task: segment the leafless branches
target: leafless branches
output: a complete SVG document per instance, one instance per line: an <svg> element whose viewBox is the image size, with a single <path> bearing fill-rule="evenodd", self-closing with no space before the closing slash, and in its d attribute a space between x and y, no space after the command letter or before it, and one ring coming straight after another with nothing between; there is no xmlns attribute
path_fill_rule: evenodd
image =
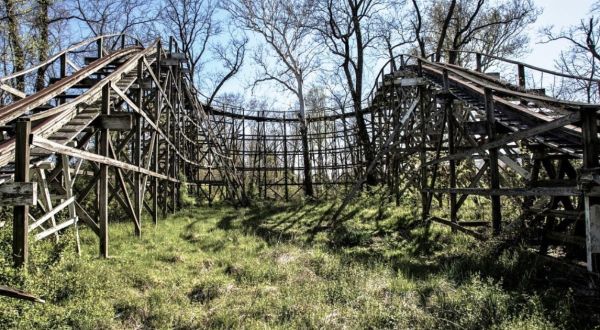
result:
<svg viewBox="0 0 600 330"><path fill-rule="evenodd" d="M297 97L301 120L301 129L305 163L305 195L312 196L313 192L308 147L305 108L305 86L307 79L319 68L319 48L314 37L314 13L318 3L314 0L229 0L225 2L225 7L243 28L261 37L266 47L259 47L255 50L253 58L260 71L260 76L255 79L254 86L263 82L272 81L277 83Z"/></svg>
<svg viewBox="0 0 600 330"><path fill-rule="evenodd" d="M598 46L600 39L600 0L591 5L590 17L583 19L578 24L556 32L552 26L542 29L541 33L544 39L542 42L545 43L561 40L565 40L569 42L570 46L567 50L561 52L560 57L555 62L556 68L563 72L576 76L589 78L590 80L563 80L556 94L560 97L571 99L583 95L587 102L596 102L600 100L600 88L597 83L591 80L600 78L598 74L598 64L600 61L600 56Z"/></svg>
<svg viewBox="0 0 600 330"><path fill-rule="evenodd" d="M73 13L72 18L82 23L89 30L89 34L95 36L116 33L126 33L138 36L143 40L152 31L149 27L157 18L157 12L156 7L153 1L143 0L71 0L70 7Z"/></svg>

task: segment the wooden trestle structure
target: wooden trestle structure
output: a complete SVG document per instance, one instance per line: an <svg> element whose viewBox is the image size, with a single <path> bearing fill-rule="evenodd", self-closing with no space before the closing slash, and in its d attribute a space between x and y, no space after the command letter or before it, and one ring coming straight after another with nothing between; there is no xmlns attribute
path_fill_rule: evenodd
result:
<svg viewBox="0 0 600 330"><path fill-rule="evenodd" d="M205 107L190 80L189 66L172 39L166 48L158 41L146 47L126 35L96 37L73 46L37 66L0 79L2 141L0 145L0 205L13 207L13 257L17 266L27 263L28 239L58 238L59 231L84 224L98 235L101 256L109 256L109 219L116 213L132 220L135 235L142 235L142 217L146 212L155 224L160 216L181 208L180 191L183 184L201 201L229 200L246 205L251 198L288 200L302 194L304 164L298 113L237 108L217 103ZM366 181L366 175L374 173L398 202L410 191L421 195L422 220L438 222L481 239L518 231L543 252L559 249L569 257L583 256L590 271L598 272L600 265L600 171L597 115L600 105L563 100L548 96L540 88L528 89L526 73L540 73L555 77L596 84L600 82L550 71L484 54L462 54L475 57L476 68L470 69L450 63L439 63L406 54L393 59L381 71L363 109L376 159L370 165L365 162L351 107L315 110L307 114L313 182L317 196L323 198L344 193L346 198L336 217ZM482 64L491 60L516 68L515 85L483 71ZM29 90L38 67L46 67L48 86L40 91ZM480 219L465 219L463 207L472 198L483 205Z"/></svg>

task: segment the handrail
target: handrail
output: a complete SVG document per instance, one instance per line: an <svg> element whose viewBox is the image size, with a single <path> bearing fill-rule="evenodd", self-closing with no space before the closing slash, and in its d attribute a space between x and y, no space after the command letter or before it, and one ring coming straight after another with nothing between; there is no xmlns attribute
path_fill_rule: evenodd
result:
<svg viewBox="0 0 600 330"><path fill-rule="evenodd" d="M492 86L482 83L471 77L467 76L471 70L463 68L459 69L450 67L445 63L427 62L427 64L436 67L449 71L459 76L464 79L482 86L482 87L487 88L500 92L505 95L533 100L550 104L554 104L571 107L576 107L581 109L588 108L598 109L600 104L595 104L571 101L566 101L551 97L536 95L537 94L526 93L515 91L504 88Z"/></svg>
<svg viewBox="0 0 600 330"><path fill-rule="evenodd" d="M86 46L98 40L118 36L128 37L134 40L141 45L141 42L135 37L131 36L127 34L119 33L121 34L113 34L97 36L92 38L87 39L78 43L74 44L68 48L54 55L45 61L34 66L11 74L7 76L0 78L0 83L3 83L9 80L13 79L31 72L42 67L50 64L63 55L71 52L76 49Z"/></svg>
<svg viewBox="0 0 600 330"><path fill-rule="evenodd" d="M487 57L504 62L517 65L522 65L523 67L531 69L545 73L571 79L582 80L591 82L600 83L600 79L596 79L579 76L575 76L551 70L539 67L533 65L518 61L480 52L464 50L445 50L449 52L464 53L473 54Z"/></svg>
<svg viewBox="0 0 600 330"><path fill-rule="evenodd" d="M466 68L454 65L451 68L447 67L451 64L435 62L419 56L408 54L399 54L385 63L379 73L368 97L371 99L378 87L378 83L385 73L385 69L394 61L399 58L404 59L404 58L415 59L418 61L435 66L441 66L445 69L454 71L457 75L461 75L455 71L463 71L469 74L480 74L478 73ZM537 101L557 104L582 108L592 108L597 109L600 105L581 102L566 101L551 97L544 97L536 95L514 91L503 88L494 87L493 89L507 95L515 97L526 98ZM563 76L567 76L567 78L579 79L589 81L595 81L588 78L571 76L563 74ZM525 64L512 60L508 60L514 63L525 66ZM554 71L542 69L546 72L550 73ZM527 65L527 67L536 68L535 66ZM470 81L477 82L471 79Z"/></svg>

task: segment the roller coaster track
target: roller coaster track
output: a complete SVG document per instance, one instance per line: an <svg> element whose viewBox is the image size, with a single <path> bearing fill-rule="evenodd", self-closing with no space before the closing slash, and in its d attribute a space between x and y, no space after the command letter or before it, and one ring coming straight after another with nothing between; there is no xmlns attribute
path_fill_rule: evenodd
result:
<svg viewBox="0 0 600 330"><path fill-rule="evenodd" d="M240 203L247 203L239 178L219 138L214 135L207 114L191 82L185 58L172 40L166 52L159 41L145 48L137 41L125 35L112 35L94 38L75 45L37 66L0 80L4 105L0 110L0 122L3 132L0 148L0 176L1 204L14 206L13 245L15 264L26 263L29 235L36 240L52 237L58 239L59 231L71 226L77 229L80 219L100 237L100 255L108 256L108 219L118 213L118 209L133 221L135 235L141 235L142 212L145 207L155 223L160 209L165 213L181 208L179 191L185 183L193 193L201 194L203 187L197 183L201 172L207 170L204 159L210 157L233 199ZM58 70L58 76L48 79L49 85L40 91L19 90L14 81L30 82L32 73L43 65L50 74Z"/></svg>
<svg viewBox="0 0 600 330"><path fill-rule="evenodd" d="M155 224L160 216L181 208L180 190L184 184L192 194L210 201L218 197L247 205L252 186L259 186L259 196L289 199L294 194L289 186L301 186L302 163L298 143L298 117L291 114L239 109L225 105L205 107L190 78L189 65L173 39L166 50L159 41L147 46L124 34L96 37L72 46L39 65L0 79L0 206L13 207L13 257L17 266L27 263L29 239L59 238L61 230L83 223L98 235L101 256L109 256L108 219L114 217L131 219L135 235L141 235L144 209ZM573 260L583 260L591 271L597 272L600 249L600 174L597 112L600 106L545 95L542 89L527 89L525 70L596 84L600 82L566 75L487 55L487 59L517 66L517 85L482 71L482 54L471 54L476 57L477 69L405 55L392 59L379 74L362 111L369 119L369 133L377 159L366 165L356 137L352 111L336 110L308 115L310 136L322 141L311 147L313 169L318 176L315 186L345 186L347 197L335 216L336 220L372 172L390 188L398 203L409 190L419 195L423 222L438 222L482 240L519 238L549 254L559 254ZM48 86L36 92L32 87L37 68L46 67Z"/></svg>
<svg viewBox="0 0 600 330"><path fill-rule="evenodd" d="M500 79L498 74L481 73L481 54L477 54L477 69L471 70L454 64L433 62L423 58L403 55L389 62L390 71L382 70L369 97L371 112L398 109L405 115L397 129L373 141L379 151L377 158L366 170L378 170L391 178L398 200L408 188L420 192L423 220L441 223L480 239L518 237L539 248L540 252L585 261L589 271L598 272L599 233L597 227L600 222L598 186L599 182L598 124L597 115L600 105L561 99L545 95L545 90L527 90L525 69L592 84L600 83L590 79L571 76L488 55L491 59L515 65L518 72L516 85ZM336 214L336 218L364 180L360 179ZM473 219L473 210L464 210L468 199L474 200L478 219ZM419 112L408 104L419 103ZM390 120L399 119L398 115L391 115ZM480 197L490 201L482 204Z"/></svg>

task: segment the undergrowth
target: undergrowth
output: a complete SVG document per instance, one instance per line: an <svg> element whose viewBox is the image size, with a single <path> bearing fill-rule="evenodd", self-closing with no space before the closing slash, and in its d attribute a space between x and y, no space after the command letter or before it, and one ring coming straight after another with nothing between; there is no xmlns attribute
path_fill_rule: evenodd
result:
<svg viewBox="0 0 600 330"><path fill-rule="evenodd" d="M71 231L67 231L57 245L52 240L32 243L31 262L26 272L15 271L10 265L10 225L0 230L0 283L29 291L46 300L44 305L0 297L0 327L15 329L50 328L102 329L235 328L293 328L514 329L591 328L598 323L598 311L577 305L574 291L567 285L552 286L546 279L552 268L524 248L516 247L499 251L490 244L483 244L460 234L451 234L447 228L436 225L425 225L419 221L416 201L407 200L402 208L364 196L350 206L335 226L328 220L335 209L332 203L307 202L302 204L260 203L250 208L238 209L223 205L187 209L161 221L155 228L146 220L142 239L133 238L130 223L113 223L110 227L110 260L97 258L98 242L92 231L82 230L82 258L76 255Z"/></svg>

